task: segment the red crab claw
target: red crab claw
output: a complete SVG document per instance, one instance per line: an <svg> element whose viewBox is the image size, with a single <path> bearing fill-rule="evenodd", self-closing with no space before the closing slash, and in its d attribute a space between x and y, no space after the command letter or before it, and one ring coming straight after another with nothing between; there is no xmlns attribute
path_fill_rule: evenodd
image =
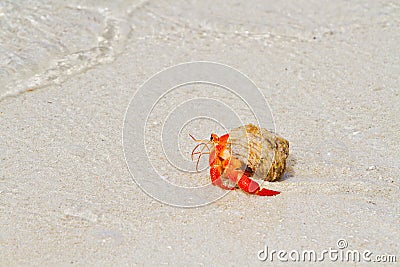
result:
<svg viewBox="0 0 400 267"><path fill-rule="evenodd" d="M242 190L248 193L257 195L262 196L273 196L279 194L280 194L280 192L264 188L260 189L259 184L243 174L237 184Z"/></svg>
<svg viewBox="0 0 400 267"><path fill-rule="evenodd" d="M221 172L221 166L217 165L216 163L216 159L217 157L215 149L212 149L210 153L209 159L210 171L210 175L212 183L212 184L218 186L223 189L228 190L233 190L236 188L234 187L230 187L226 186L222 183Z"/></svg>
<svg viewBox="0 0 400 267"><path fill-rule="evenodd" d="M216 156L217 158L215 148L214 148L210 151L209 160L209 165L210 167L214 166L216 161Z"/></svg>
<svg viewBox="0 0 400 267"><path fill-rule="evenodd" d="M234 170L236 171L231 171L226 173L227 177L232 180L237 181L237 185L244 191L250 194L253 194L261 196L273 196L279 194L280 194L280 192L263 188L261 190L259 184L251 179L240 171Z"/></svg>

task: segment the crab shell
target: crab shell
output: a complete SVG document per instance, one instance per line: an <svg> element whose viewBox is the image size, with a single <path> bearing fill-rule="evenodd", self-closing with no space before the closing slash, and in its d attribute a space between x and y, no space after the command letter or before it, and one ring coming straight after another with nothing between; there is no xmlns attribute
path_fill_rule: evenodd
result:
<svg viewBox="0 0 400 267"><path fill-rule="evenodd" d="M276 134L263 128L260 128L252 124L248 124L231 130L226 145L226 149L230 151L231 157L238 160L242 163L241 169L250 177L266 181L275 181L281 178L286 168L286 160L289 154L289 142Z"/></svg>

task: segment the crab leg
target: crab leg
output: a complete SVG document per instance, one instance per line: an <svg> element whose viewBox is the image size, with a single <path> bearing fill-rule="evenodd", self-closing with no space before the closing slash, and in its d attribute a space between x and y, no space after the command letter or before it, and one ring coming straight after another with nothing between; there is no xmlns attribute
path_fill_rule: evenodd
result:
<svg viewBox="0 0 400 267"><path fill-rule="evenodd" d="M261 196L273 196L279 194L280 194L280 192L263 188L261 189L258 183L254 181L247 176L241 171L237 170L233 170L227 169L226 173L225 174L227 177L233 181L237 182L237 185L244 191L250 194L253 194Z"/></svg>
<svg viewBox="0 0 400 267"><path fill-rule="evenodd" d="M272 196L280 194L280 192L272 190L266 189L267 188L263 188L256 193L256 194L260 196Z"/></svg>
<svg viewBox="0 0 400 267"><path fill-rule="evenodd" d="M213 185L215 185L223 189L228 190L232 190L236 189L235 187L231 187L225 186L222 182L222 180L220 170L221 168L218 166L212 166L210 169L210 174L211 180Z"/></svg>

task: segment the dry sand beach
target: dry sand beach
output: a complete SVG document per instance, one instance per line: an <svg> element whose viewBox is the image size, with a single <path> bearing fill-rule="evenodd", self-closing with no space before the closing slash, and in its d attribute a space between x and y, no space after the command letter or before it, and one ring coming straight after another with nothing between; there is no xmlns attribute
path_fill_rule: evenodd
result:
<svg viewBox="0 0 400 267"><path fill-rule="evenodd" d="M298 251L313 250L319 254L328 249L370 251L370 260L377 260L379 255L394 255L400 263L400 147L400 4L396 1L217 1L124 1L106 1L1 1L0 9L0 266L39 265L49 266L62 265L216 265L231 266L280 264L278 257L261 262L259 252L267 246L269 250ZM283 179L267 186L282 193L273 197L250 196L236 189L210 204L195 208L181 208L162 203L145 193L135 183L130 172L143 169L148 159L168 182L181 186L203 185L209 183L208 172L188 173L171 167L160 143L160 133L166 114L185 101L199 97L207 97L224 101L245 119L250 117L239 98L208 85L190 85L160 99L152 114L137 114L149 116L147 127L131 124L133 131L144 132L147 154L142 152L128 169L125 159L122 134L128 105L143 83L155 74L177 64L194 61L210 61L228 65L247 75L259 88L270 106L277 132L290 141L289 169ZM193 121L183 126L182 133L161 140L188 159L194 145L187 133L207 139L212 131L222 135L225 130L212 121ZM323 265L339 263L326 256ZM222 189L212 187L213 192L225 193ZM370 265L362 259L357 265ZM188 162L194 170L195 163ZM216 106L209 104L209 111Z"/></svg>

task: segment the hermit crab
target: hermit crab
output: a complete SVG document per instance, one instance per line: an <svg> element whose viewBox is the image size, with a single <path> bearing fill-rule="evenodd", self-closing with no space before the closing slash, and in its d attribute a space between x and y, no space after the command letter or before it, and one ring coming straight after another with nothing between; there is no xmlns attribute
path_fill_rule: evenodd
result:
<svg viewBox="0 0 400 267"><path fill-rule="evenodd" d="M198 171L198 166L201 156L205 154L209 154L210 175L212 184L228 190L234 190L239 188L248 193L263 196L271 196L279 194L279 192L259 187L263 181L275 181L279 179L285 171L286 165L286 160L289 154L289 142L276 134L265 129L251 124L246 125L233 129L227 134L219 136L215 134L211 134L210 140L199 140L190 135L193 140L199 143L194 148L191 154L193 161L196 154L197 156L196 170Z"/></svg>

